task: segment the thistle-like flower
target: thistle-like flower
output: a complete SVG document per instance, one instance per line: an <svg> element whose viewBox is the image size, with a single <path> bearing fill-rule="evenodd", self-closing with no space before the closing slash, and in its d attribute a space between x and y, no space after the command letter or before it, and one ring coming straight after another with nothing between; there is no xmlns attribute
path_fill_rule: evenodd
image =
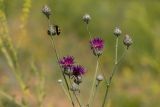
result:
<svg viewBox="0 0 160 107"><path fill-rule="evenodd" d="M48 35L53 36L54 36L58 33L56 33L56 30L54 26L55 25L49 25L48 32L47 30Z"/></svg>
<svg viewBox="0 0 160 107"><path fill-rule="evenodd" d="M89 14L85 14L83 17L83 20L87 25L91 19L90 15Z"/></svg>
<svg viewBox="0 0 160 107"><path fill-rule="evenodd" d="M51 9L46 5L44 5L42 9L42 13L44 13L49 20L49 16L51 15Z"/></svg>
<svg viewBox="0 0 160 107"><path fill-rule="evenodd" d="M114 30L114 35L118 37L122 34L122 32L117 26Z"/></svg>
<svg viewBox="0 0 160 107"><path fill-rule="evenodd" d="M92 50L94 55L99 57L101 55L103 51L104 46L104 42L101 38L97 37L90 40L90 46Z"/></svg>
<svg viewBox="0 0 160 107"><path fill-rule="evenodd" d="M125 35L123 42L124 44L127 48L128 49L130 45L132 45L133 42L131 37L129 35Z"/></svg>
<svg viewBox="0 0 160 107"><path fill-rule="evenodd" d="M66 73L64 74L71 75L72 75L73 71L74 57L72 56L67 56L63 57L63 58L59 60L59 63L63 69L63 71Z"/></svg>
<svg viewBox="0 0 160 107"><path fill-rule="evenodd" d="M79 65L75 65L74 67L73 65L73 74L75 77L82 76L85 72L85 70L83 66Z"/></svg>

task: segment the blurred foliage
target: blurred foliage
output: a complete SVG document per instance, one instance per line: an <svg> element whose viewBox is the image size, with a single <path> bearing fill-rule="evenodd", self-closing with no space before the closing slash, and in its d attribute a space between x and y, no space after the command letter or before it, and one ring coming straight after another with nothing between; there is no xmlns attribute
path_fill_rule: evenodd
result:
<svg viewBox="0 0 160 107"><path fill-rule="evenodd" d="M47 21L41 12L41 9L44 4L48 4L52 10L52 21L60 26L62 32L61 36L55 38L58 50L61 56L69 54L75 56L78 62L84 64L87 69L87 73L82 86L83 99L89 98L87 94L88 87L91 83L91 78L93 74L95 64L95 60L89 49L88 42L88 36L85 25L82 21L82 17L85 13L89 13L92 18L89 28L93 37L98 35L104 38L106 44L105 51L101 59L102 64L101 65L102 69L107 76L108 77L113 65L115 41L113 34L113 30L117 25L122 29L123 35L128 34L132 36L134 43L129 50L125 58L120 65L116 76L115 77L109 98L111 98L108 103L108 107L159 107L160 103L158 99L160 99L160 86L159 82L160 70L160 49L159 51L160 43L160 19L160 1L156 0L129 0L131 1L123 0L78 0L37 0L0 0L0 39L0 49L2 49L4 41L8 45L13 42L16 52L10 51L12 48L6 48L10 54L16 54L18 58L23 79L27 82L33 93L38 89L34 88L39 84L38 79L37 72L41 72L45 73L46 79L45 89L46 91L45 107L63 107L67 102L66 97L62 98L64 96L62 90L60 90L56 80L60 78L60 74L58 71L58 66L56 62L55 54L53 54L51 45L46 33L47 25ZM11 71L3 55L3 50L0 54L0 82L1 88L13 93L18 93L20 89L19 89ZM97 97L101 99L104 93L103 83ZM119 43L119 47L120 55L123 51L123 43ZM102 100L98 100L95 106L99 106ZM7 32L7 41L1 38L6 36L5 32ZM36 98L34 96L32 99L34 106ZM5 28L1 25L4 25L4 17L6 17ZM0 104L11 104L4 102ZM3 107L9 107L11 105ZM18 94L17 96L22 96ZM9 30L5 31L5 29Z"/></svg>

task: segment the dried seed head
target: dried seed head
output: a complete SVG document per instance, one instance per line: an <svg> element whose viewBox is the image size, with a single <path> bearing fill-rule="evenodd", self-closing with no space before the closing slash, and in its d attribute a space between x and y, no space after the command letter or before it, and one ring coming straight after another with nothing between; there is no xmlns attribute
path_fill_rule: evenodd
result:
<svg viewBox="0 0 160 107"><path fill-rule="evenodd" d="M114 30L114 35L118 37L119 36L123 33L122 32L117 26Z"/></svg>
<svg viewBox="0 0 160 107"><path fill-rule="evenodd" d="M54 26L53 25L49 25L48 31L48 35L52 36L56 35L56 30Z"/></svg>
<svg viewBox="0 0 160 107"><path fill-rule="evenodd" d="M85 14L83 17L83 20L87 25L91 19L90 15L89 14Z"/></svg>
<svg viewBox="0 0 160 107"><path fill-rule="evenodd" d="M44 13L49 20L49 16L51 15L51 9L46 5L44 5L42 9L42 13Z"/></svg>
<svg viewBox="0 0 160 107"><path fill-rule="evenodd" d="M59 78L58 83L61 84L62 82L61 78L60 80Z"/></svg>
<svg viewBox="0 0 160 107"><path fill-rule="evenodd" d="M127 46L127 50L131 44L132 45L133 42L131 37L130 36L126 34L123 41L124 45Z"/></svg>
<svg viewBox="0 0 160 107"><path fill-rule="evenodd" d="M79 91L79 85L78 85L75 83L73 83L70 89L72 91Z"/></svg>
<svg viewBox="0 0 160 107"><path fill-rule="evenodd" d="M99 82L103 80L105 78L100 74L99 74L96 79L98 80L96 81L100 81Z"/></svg>

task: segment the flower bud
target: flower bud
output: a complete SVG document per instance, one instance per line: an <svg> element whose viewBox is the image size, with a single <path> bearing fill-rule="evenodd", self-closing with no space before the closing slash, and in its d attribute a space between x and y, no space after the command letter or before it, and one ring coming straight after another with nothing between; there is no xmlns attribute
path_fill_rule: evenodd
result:
<svg viewBox="0 0 160 107"><path fill-rule="evenodd" d="M62 82L61 78L60 80L59 78L58 83L61 84Z"/></svg>
<svg viewBox="0 0 160 107"><path fill-rule="evenodd" d="M100 81L99 82L103 80L105 78L100 74L99 74L96 79L98 80L96 81Z"/></svg>
<svg viewBox="0 0 160 107"><path fill-rule="evenodd" d="M49 16L51 15L51 9L46 5L44 5L42 9L42 13L44 13L49 20Z"/></svg>
<svg viewBox="0 0 160 107"><path fill-rule="evenodd" d="M56 35L56 30L54 26L52 25L50 25L48 29L48 35L52 36Z"/></svg>
<svg viewBox="0 0 160 107"><path fill-rule="evenodd" d="M75 83L79 85L82 81L82 77L81 76L77 76L74 80Z"/></svg>
<svg viewBox="0 0 160 107"><path fill-rule="evenodd" d="M79 91L79 85L78 85L75 83L73 83L70 89L72 91Z"/></svg>
<svg viewBox="0 0 160 107"><path fill-rule="evenodd" d="M122 32L117 26L114 30L114 35L118 37L119 36L123 33Z"/></svg>
<svg viewBox="0 0 160 107"><path fill-rule="evenodd" d="M127 45L127 50L129 47L133 42L132 39L129 35L125 35L123 42L126 47Z"/></svg>
<svg viewBox="0 0 160 107"><path fill-rule="evenodd" d="M83 17L83 20L87 25L91 19L90 15L89 14L85 14Z"/></svg>
<svg viewBox="0 0 160 107"><path fill-rule="evenodd" d="M64 69L64 73L69 76L72 76L73 75L73 71L72 67L69 67Z"/></svg>

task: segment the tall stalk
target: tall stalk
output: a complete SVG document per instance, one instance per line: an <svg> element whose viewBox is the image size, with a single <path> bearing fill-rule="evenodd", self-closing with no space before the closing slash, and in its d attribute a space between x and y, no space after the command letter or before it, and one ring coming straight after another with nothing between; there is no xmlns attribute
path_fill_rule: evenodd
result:
<svg viewBox="0 0 160 107"><path fill-rule="evenodd" d="M94 95L96 84L96 77L98 72L99 62L99 58L98 56L96 63L96 67L93 80L92 87L90 93L90 95L88 103L88 107L89 107L91 103L93 100L92 99Z"/></svg>

